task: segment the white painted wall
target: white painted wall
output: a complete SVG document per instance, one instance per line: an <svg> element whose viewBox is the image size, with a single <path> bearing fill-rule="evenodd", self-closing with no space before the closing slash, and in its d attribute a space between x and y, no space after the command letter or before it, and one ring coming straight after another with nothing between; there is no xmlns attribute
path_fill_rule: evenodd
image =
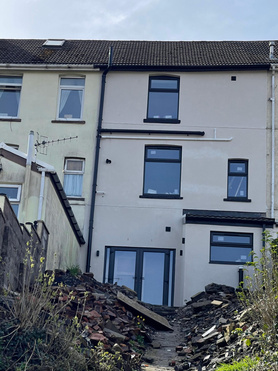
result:
<svg viewBox="0 0 278 371"><path fill-rule="evenodd" d="M253 212L266 212L266 132L268 85L266 72L248 72L229 71L225 72L204 72L180 73L179 124L144 123L147 107L149 74L145 72L110 72L107 77L103 127L108 129L195 130L206 132L203 137L190 137L166 136L155 134L112 134L115 139L108 139L111 134L104 134L101 142L100 161L96 203L91 269L99 280L103 280L104 256L105 246L150 247L176 249L175 300L174 305L183 305L184 301L213 281L237 286L238 282L238 267L233 265L222 266L208 263L209 245L209 230L218 230L213 226L186 226L186 244L182 245L182 238L185 234L182 218L183 209L223 210ZM144 151L146 145L176 145L182 147L181 199L161 199L141 198L143 187L144 165ZM227 181L228 161L232 158L249 159L249 179L248 196L251 202L228 202L223 199L227 197ZM259 245L261 230L253 228L256 250ZM220 227L227 231L246 231L250 232L250 228ZM165 226L171 226L171 232L165 232ZM236 81L231 81L231 76L237 76ZM219 141L213 140L215 134L218 139L224 139ZM201 277L194 278L199 270ZM96 256L96 250L100 250L100 256ZM106 159L110 159L111 163L106 165Z"/></svg>

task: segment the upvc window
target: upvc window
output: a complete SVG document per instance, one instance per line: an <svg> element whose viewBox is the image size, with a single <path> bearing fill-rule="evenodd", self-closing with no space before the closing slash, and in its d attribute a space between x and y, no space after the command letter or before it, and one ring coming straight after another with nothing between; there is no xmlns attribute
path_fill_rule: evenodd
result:
<svg viewBox="0 0 278 371"><path fill-rule="evenodd" d="M83 179L85 163L84 159L81 159L69 158L65 160L64 175L64 190L65 192L68 197L82 197Z"/></svg>
<svg viewBox="0 0 278 371"><path fill-rule="evenodd" d="M179 198L180 194L181 163L181 147L168 147L158 146L160 147L147 146L145 149L145 160L144 177L143 196L146 197L169 198Z"/></svg>
<svg viewBox="0 0 278 371"><path fill-rule="evenodd" d="M147 111L147 119L143 120L146 122L158 122L179 123L178 117L179 95L179 78L174 77L155 76L157 77L150 77L149 80L148 106Z"/></svg>
<svg viewBox="0 0 278 371"><path fill-rule="evenodd" d="M2 75L0 78L0 118L14 118L18 117L20 97L22 82L22 77L18 76L6 76Z"/></svg>
<svg viewBox="0 0 278 371"><path fill-rule="evenodd" d="M17 217L18 217L19 206L21 193L21 185L13 185L1 184L0 187L0 194L5 194L9 200L14 211Z"/></svg>
<svg viewBox="0 0 278 371"><path fill-rule="evenodd" d="M227 199L234 201L248 201L248 160L233 159L228 161L228 182Z"/></svg>
<svg viewBox="0 0 278 371"><path fill-rule="evenodd" d="M210 251L210 263L217 263L241 264L253 261L252 260L253 240L253 235L250 233L243 233L211 232Z"/></svg>
<svg viewBox="0 0 278 371"><path fill-rule="evenodd" d="M82 118L83 101L84 97L85 78L74 78L64 77L60 79L60 94L59 103L58 118L68 120L78 120Z"/></svg>

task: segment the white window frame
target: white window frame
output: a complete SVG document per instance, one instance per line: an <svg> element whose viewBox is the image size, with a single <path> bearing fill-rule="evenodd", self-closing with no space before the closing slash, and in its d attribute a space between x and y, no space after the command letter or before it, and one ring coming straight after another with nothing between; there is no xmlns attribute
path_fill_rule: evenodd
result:
<svg viewBox="0 0 278 371"><path fill-rule="evenodd" d="M22 76L18 75L12 76L14 75L0 75L0 90L9 91L19 91L19 99L17 107L17 114L14 116L10 116L7 114L3 112L0 112L0 118L17 118L19 117L20 103L21 99L22 81ZM2 83L1 78L7 78L5 79L12 78L10 79L16 78L20 78L21 80L21 82L16 82L18 83L12 82L3 82ZM0 93L1 95L1 91Z"/></svg>
<svg viewBox="0 0 278 371"><path fill-rule="evenodd" d="M64 168L64 176L67 175L82 175L82 179L81 190L80 195L67 195L66 190L65 188L65 192L68 198L82 198L83 189L83 185L84 177L83 177L85 170L85 159L83 158L67 158L65 159ZM68 170L67 167L68 161L81 162L82 162L82 170ZM65 181L64 182L65 184Z"/></svg>
<svg viewBox="0 0 278 371"><path fill-rule="evenodd" d="M21 193L22 186L17 184L0 184L0 194L4 192L1 191L1 188L17 188L17 197L15 198L11 198L6 195L9 200L12 206L13 205L20 205ZM18 216L18 213L15 214Z"/></svg>
<svg viewBox="0 0 278 371"><path fill-rule="evenodd" d="M85 77L83 76L62 76L60 77L59 86L59 97L57 111L57 120L66 121L77 121L82 120L83 114L84 99L85 85ZM82 91L81 107L80 112L80 117L76 118L64 117L60 117L60 108L61 100L62 90L68 90L72 91L74 90L78 91ZM61 83L63 79L76 79L76 80L80 79L84 80L84 85L62 85Z"/></svg>

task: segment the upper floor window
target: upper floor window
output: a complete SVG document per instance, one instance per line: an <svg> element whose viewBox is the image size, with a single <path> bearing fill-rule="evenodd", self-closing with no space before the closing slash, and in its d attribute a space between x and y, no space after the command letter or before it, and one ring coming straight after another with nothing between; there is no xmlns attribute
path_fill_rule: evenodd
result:
<svg viewBox="0 0 278 371"><path fill-rule="evenodd" d="M227 200L234 201L251 201L248 198L248 160L233 159L228 161L228 179Z"/></svg>
<svg viewBox="0 0 278 371"><path fill-rule="evenodd" d="M0 118L14 118L18 117L20 97L22 82L22 77L18 76L6 76L2 75L0 78Z"/></svg>
<svg viewBox="0 0 278 371"><path fill-rule="evenodd" d="M143 197L172 198L179 198L180 194L181 163L181 147L159 147L147 146L145 149L145 161L144 176Z"/></svg>
<svg viewBox="0 0 278 371"><path fill-rule="evenodd" d="M149 77L149 92L148 97L147 118L143 122L158 122L175 123L179 123L178 117L179 95L179 78L175 77L161 77L158 76L154 77Z"/></svg>
<svg viewBox="0 0 278 371"><path fill-rule="evenodd" d="M85 163L84 159L69 158L65 160L64 175L64 190L67 196L70 197L82 197L83 179L84 169Z"/></svg>
<svg viewBox="0 0 278 371"><path fill-rule="evenodd" d="M85 82L85 78L72 78L64 77L60 79L60 92L59 105L58 118L68 120L77 120L81 119L82 115L83 103Z"/></svg>
<svg viewBox="0 0 278 371"><path fill-rule="evenodd" d="M0 187L0 194L5 194L9 200L14 211L17 217L18 217L19 206L21 193L21 185L11 185L1 184Z"/></svg>
<svg viewBox="0 0 278 371"><path fill-rule="evenodd" d="M249 233L217 232L211 232L210 251L210 262L215 263L230 263L240 264L250 262L252 261L253 239L253 235Z"/></svg>

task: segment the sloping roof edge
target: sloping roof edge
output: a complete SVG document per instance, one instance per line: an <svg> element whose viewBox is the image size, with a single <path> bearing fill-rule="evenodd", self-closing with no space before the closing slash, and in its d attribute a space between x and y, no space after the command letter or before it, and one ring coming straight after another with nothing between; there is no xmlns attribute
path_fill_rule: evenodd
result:
<svg viewBox="0 0 278 371"><path fill-rule="evenodd" d="M54 167L42 161L33 158L32 163L31 170L37 172L44 169L47 171L47 176L49 176L60 201L74 233L80 245L85 244L85 240L78 224L75 217L66 195L64 191L63 187L56 172ZM26 163L27 155L24 153L9 146L2 142L0 142L0 155L9 160L22 166L26 167Z"/></svg>

